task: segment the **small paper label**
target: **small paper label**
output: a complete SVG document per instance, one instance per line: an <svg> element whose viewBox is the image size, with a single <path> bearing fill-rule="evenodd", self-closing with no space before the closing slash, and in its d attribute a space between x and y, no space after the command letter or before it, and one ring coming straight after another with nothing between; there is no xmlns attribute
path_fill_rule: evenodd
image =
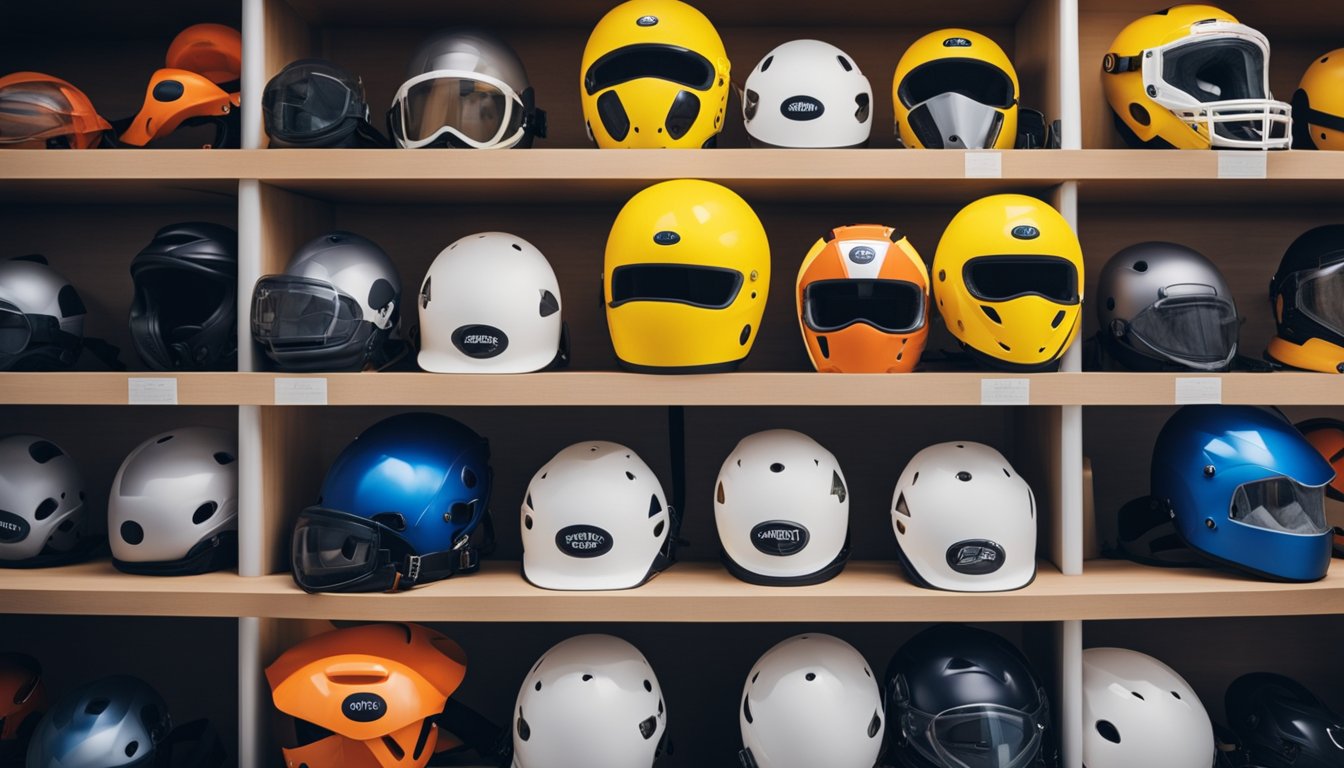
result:
<svg viewBox="0 0 1344 768"><path fill-rule="evenodd" d="M1023 378L987 378L981 380L981 405L1005 405L1022 406L1029 405L1030 397L1030 380Z"/></svg>
<svg viewBox="0 0 1344 768"><path fill-rule="evenodd" d="M995 152L971 151L964 154L965 172L965 178L1002 178L1002 153Z"/></svg>
<svg viewBox="0 0 1344 768"><path fill-rule="evenodd" d="M1222 377L1177 377L1175 381L1175 394L1174 401L1176 405L1197 404L1222 404Z"/></svg>
<svg viewBox="0 0 1344 768"><path fill-rule="evenodd" d="M327 379L323 377L285 378L279 377L274 380L274 404L279 405L327 405Z"/></svg>
<svg viewBox="0 0 1344 768"><path fill-rule="evenodd" d="M132 405L178 405L177 381L176 377L135 378L128 378L128 403Z"/></svg>
<svg viewBox="0 0 1344 768"><path fill-rule="evenodd" d="M1267 177L1267 151L1254 151L1218 150L1218 179L1263 179Z"/></svg>

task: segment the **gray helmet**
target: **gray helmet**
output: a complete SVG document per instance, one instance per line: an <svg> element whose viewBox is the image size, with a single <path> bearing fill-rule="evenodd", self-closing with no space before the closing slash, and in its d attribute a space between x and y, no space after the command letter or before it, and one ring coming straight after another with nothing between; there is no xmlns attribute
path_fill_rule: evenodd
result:
<svg viewBox="0 0 1344 768"><path fill-rule="evenodd" d="M34 255L0 261L0 370L57 370L70 368L77 361L81 350L86 309L75 288L62 276L49 266L43 257Z"/></svg>
<svg viewBox="0 0 1344 768"><path fill-rule="evenodd" d="M1227 283L1213 262L1191 248L1168 242L1145 242L1125 248L1113 256L1102 269L1097 291L1099 334L1103 350L1122 365L1133 370L1186 369L1204 371L1227 371L1236 355L1240 321Z"/></svg>
<svg viewBox="0 0 1344 768"><path fill-rule="evenodd" d="M123 675L106 677L73 690L61 697L39 724L28 749L26 768L124 768L154 765L159 747L170 735L172 727L165 701L153 688L138 678Z"/></svg>
<svg viewBox="0 0 1344 768"><path fill-rule="evenodd" d="M495 35L477 29L456 29L435 34L411 57L406 81L399 88L389 112L389 131L400 148L443 146L479 148L530 147L534 136L545 136L544 112L535 108L534 94L521 61L513 49Z"/></svg>
<svg viewBox="0 0 1344 768"><path fill-rule="evenodd" d="M86 554L96 540L89 533L83 479L74 460L53 443L36 435L20 434L0 438L0 567L32 567L58 564L75 560Z"/></svg>
<svg viewBox="0 0 1344 768"><path fill-rule="evenodd" d="M268 275L258 279L253 293L252 334L278 368L287 371L359 371L371 362L378 366L390 359L398 342L394 337L400 316L402 284L390 257L374 242L353 233L338 231L311 240L296 251L283 275Z"/></svg>

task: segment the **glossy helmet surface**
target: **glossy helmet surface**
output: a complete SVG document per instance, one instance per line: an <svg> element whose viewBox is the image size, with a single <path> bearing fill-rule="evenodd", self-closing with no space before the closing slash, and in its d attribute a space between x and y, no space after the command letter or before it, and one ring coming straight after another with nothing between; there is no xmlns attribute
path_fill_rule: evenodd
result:
<svg viewBox="0 0 1344 768"><path fill-rule="evenodd" d="M935 31L921 37L904 53L896 68L892 88L897 134L907 148L1012 149L1016 143L1020 89L1017 74L1012 62L1000 46L990 38L973 30L955 28Z"/></svg>

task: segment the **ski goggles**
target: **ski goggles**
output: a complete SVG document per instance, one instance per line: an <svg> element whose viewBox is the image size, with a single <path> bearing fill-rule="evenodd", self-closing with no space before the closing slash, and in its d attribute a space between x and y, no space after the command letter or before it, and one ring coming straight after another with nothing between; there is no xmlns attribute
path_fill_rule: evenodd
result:
<svg viewBox="0 0 1344 768"><path fill-rule="evenodd" d="M309 507L301 513L295 527L291 544L292 570L296 583L307 592L393 592L456 573L472 572L479 567L479 551L470 545L469 533L461 534L450 551L422 555L403 537L385 525L353 514L317 507Z"/></svg>
<svg viewBox="0 0 1344 768"><path fill-rule="evenodd" d="M1236 355L1240 323L1234 304L1226 298L1205 295L1201 296L1172 296L1160 299L1138 314L1129 324L1129 331L1136 341L1174 363L1199 370L1225 370Z"/></svg>
<svg viewBox="0 0 1344 768"><path fill-rule="evenodd" d="M955 707L933 715L909 708L902 713L902 725L916 751L934 764L948 768L1024 768L1035 760L1041 748L1048 714L1042 693L1041 703L1034 712L1025 712L1000 705L980 704Z"/></svg>
<svg viewBox="0 0 1344 768"><path fill-rule="evenodd" d="M418 75L405 81L398 90L389 113L389 127L398 145L404 148L419 148L431 145L447 134L469 147L478 149L511 147L521 141L527 130L527 111L522 96L501 80L482 73L454 70L436 70Z"/></svg>

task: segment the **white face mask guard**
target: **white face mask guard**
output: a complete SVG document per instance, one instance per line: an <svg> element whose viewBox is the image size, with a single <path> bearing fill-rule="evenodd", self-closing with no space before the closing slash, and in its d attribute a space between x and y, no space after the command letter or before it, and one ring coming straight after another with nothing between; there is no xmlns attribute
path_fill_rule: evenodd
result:
<svg viewBox="0 0 1344 768"><path fill-rule="evenodd" d="M393 100L392 111L399 113L399 129L392 131L398 147L416 149L431 145L445 134L450 134L467 146L477 149L509 149L522 140L526 132L523 118L517 121L518 128L506 139L504 134L513 123L515 110L521 114L524 108L521 97L504 81L479 72L453 69L426 72L404 81ZM486 141L473 140L456 127L444 125L425 138L413 140L405 136L410 119L408 95L415 86L438 79L449 79L475 81L492 87L504 97L504 111L500 118L500 124L493 137Z"/></svg>

